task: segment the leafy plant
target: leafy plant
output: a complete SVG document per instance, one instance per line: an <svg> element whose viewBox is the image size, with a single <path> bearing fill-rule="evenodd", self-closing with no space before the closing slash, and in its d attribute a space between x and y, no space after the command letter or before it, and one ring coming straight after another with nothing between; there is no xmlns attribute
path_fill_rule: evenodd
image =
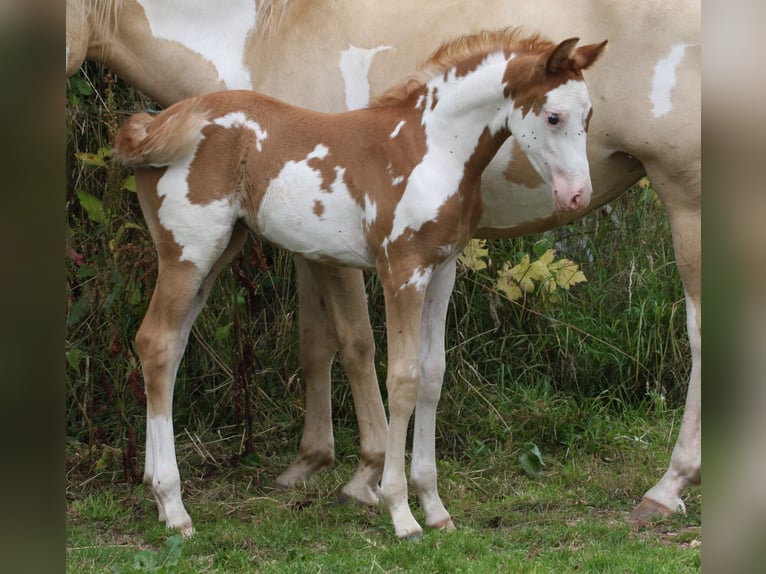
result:
<svg viewBox="0 0 766 574"><path fill-rule="evenodd" d="M529 442L524 444L523 448L518 460L525 472L532 478L539 478L542 474L542 468L544 464L540 450L536 444Z"/></svg>
<svg viewBox="0 0 766 574"><path fill-rule="evenodd" d="M169 536L164 547L157 551L144 550L136 552L132 559L131 565L127 566L114 566L112 570L114 574L135 574L139 573L162 574L175 574L181 556L182 546L181 534Z"/></svg>

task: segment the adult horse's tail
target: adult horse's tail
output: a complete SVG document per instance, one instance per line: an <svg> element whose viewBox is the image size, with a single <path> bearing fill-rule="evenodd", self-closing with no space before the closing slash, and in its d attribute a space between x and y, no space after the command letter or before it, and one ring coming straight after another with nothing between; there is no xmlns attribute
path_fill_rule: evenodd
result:
<svg viewBox="0 0 766 574"><path fill-rule="evenodd" d="M148 165L161 166L175 163L187 157L193 153L202 137L201 131L208 122L208 111L203 105L200 99L195 98L175 105L154 117L146 113L135 114L123 125L116 136L113 148L114 157L125 164L135 166L144 166Z"/></svg>

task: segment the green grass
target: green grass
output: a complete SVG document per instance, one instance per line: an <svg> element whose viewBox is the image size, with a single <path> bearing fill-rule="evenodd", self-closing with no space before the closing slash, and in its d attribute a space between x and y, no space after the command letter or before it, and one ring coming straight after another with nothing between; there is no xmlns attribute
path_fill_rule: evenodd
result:
<svg viewBox="0 0 766 574"><path fill-rule="evenodd" d="M672 445L667 439L680 413L666 412L662 417L634 413L613 422L612 437L593 447L543 449L544 473L539 479L527 477L516 461L515 450L493 452L475 461L440 458L440 491L459 528L451 533L427 530L419 542L397 542L388 514L383 509L335 504L335 495L350 476L354 461L351 455L293 492L271 489L271 481L289 460L285 455L263 458L261 465L210 466L184 440L179 441L185 500L197 528L196 536L182 541L178 557L171 554L178 541L157 521L155 507L146 489L111 480L119 470L82 485L76 471L70 474L67 511L67 571L80 573L141 571L177 573L238 572L573 572L699 572L701 541L699 488L686 493L688 515L676 515L639 530L626 521L627 515L652 476L665 465ZM218 442L207 445L222 459L226 448ZM137 557L144 559L145 570L131 569ZM162 558L176 565L159 570ZM413 499L414 514L422 521L422 513Z"/></svg>

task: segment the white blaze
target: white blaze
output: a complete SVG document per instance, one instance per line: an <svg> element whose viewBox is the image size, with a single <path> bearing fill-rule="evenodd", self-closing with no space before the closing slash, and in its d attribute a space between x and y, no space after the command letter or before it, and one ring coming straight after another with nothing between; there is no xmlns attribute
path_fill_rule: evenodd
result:
<svg viewBox="0 0 766 574"><path fill-rule="evenodd" d="M188 49L202 56L213 64L227 89L253 89L252 80L244 61L247 37L256 24L256 3L252 0L228 0L224 3L201 0L164 0L160 1L136 0L144 9L152 34L158 38L179 43Z"/></svg>

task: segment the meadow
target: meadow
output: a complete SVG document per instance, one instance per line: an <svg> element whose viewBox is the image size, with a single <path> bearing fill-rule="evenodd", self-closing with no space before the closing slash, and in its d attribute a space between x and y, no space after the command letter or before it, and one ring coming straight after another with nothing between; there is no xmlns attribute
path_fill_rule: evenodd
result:
<svg viewBox="0 0 766 574"><path fill-rule="evenodd" d="M398 543L384 509L335 504L336 495L353 470L358 454L358 434L350 391L340 364L333 371L333 413L337 464L295 491L276 491L271 483L296 454L306 400L297 359L297 305L291 257L251 239L230 270L223 272L193 331L179 374L174 407L178 454L187 505L199 532L183 542L157 522L153 500L141 484L145 399L133 340L151 294L157 269L150 237L141 216L129 173L110 160L109 145L118 125L132 112L157 107L99 66L88 64L67 83L66 433L67 571L82 572L514 572L612 571L619 572L691 572L700 570L701 489L686 493L687 512L639 529L625 520L636 501L665 471L679 425L689 371L683 291L675 266L667 219L647 180L616 201L559 230L536 236L474 244L462 261L449 312L447 332L447 372L436 429L441 492L458 525L457 532L429 532L416 544ZM386 377L382 295L374 275L366 275L380 382Z"/></svg>

